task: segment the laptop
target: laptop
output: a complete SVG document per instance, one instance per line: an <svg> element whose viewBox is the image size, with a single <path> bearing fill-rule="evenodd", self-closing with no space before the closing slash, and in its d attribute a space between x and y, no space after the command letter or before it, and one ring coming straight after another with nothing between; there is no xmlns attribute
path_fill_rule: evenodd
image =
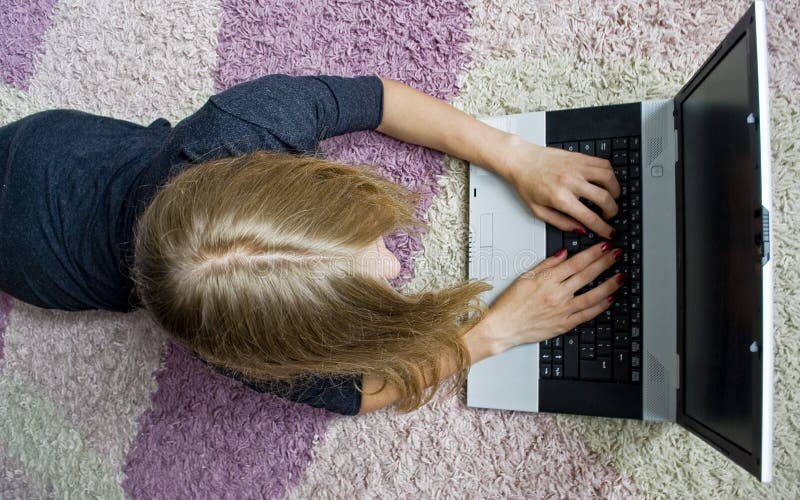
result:
<svg viewBox="0 0 800 500"><path fill-rule="evenodd" d="M628 276L613 305L597 318L546 342L521 345L475 364L468 375L467 405L473 407L678 422L763 482L771 481L773 470L773 263L770 257L770 212L772 207L765 4L757 0L675 98L587 108L516 114L483 118L484 122L535 143L610 159L623 193L617 200L620 211L609 223L617 230L613 246L625 249L622 259L596 282L623 270ZM598 235L564 232L536 218L505 181L477 165L469 165L469 278L485 280L495 287L482 297L490 303L523 272L563 247L574 254L600 240Z"/></svg>

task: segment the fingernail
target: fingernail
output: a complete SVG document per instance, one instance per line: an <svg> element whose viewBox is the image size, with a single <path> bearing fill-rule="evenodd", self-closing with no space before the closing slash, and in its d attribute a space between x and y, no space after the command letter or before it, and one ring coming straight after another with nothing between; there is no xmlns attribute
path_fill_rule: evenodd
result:
<svg viewBox="0 0 800 500"><path fill-rule="evenodd" d="M622 249L616 249L613 254L616 261L620 259L622 254L624 253Z"/></svg>
<svg viewBox="0 0 800 500"><path fill-rule="evenodd" d="M610 239L614 239L617 233L616 230L612 230L611 234L610 235Z"/></svg>
<svg viewBox="0 0 800 500"><path fill-rule="evenodd" d="M600 248L602 252L603 252L607 251L610 247L610 245L608 242L604 242L601 246Z"/></svg>
<svg viewBox="0 0 800 500"><path fill-rule="evenodd" d="M622 284L625 281L626 275L625 273L619 273L617 276L617 282L618 284Z"/></svg>
<svg viewBox="0 0 800 500"><path fill-rule="evenodd" d="M562 249L557 252L556 251L555 257L560 257L564 255L567 251L565 248L562 248Z"/></svg>
<svg viewBox="0 0 800 500"><path fill-rule="evenodd" d="M577 228L572 231L574 232L581 235L586 235L588 234L587 231L581 228Z"/></svg>
<svg viewBox="0 0 800 500"><path fill-rule="evenodd" d="M615 297L616 296L612 295L607 298L608 302L614 302L615 298Z"/></svg>

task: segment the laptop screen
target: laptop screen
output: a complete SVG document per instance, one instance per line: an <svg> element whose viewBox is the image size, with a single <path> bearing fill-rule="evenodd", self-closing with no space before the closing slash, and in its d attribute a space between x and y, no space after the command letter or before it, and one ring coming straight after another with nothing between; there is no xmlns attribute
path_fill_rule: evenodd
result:
<svg viewBox="0 0 800 500"><path fill-rule="evenodd" d="M681 104L683 183L683 291L684 319L681 393L684 413L698 424L749 454L759 451L761 405L760 400L761 366L759 356L750 350L753 342L761 343L761 296L762 290L761 259L755 239L760 223L760 181L757 137L750 112L758 109L753 88L755 69L747 67L753 60L748 53L748 35L747 31L705 76Z"/></svg>

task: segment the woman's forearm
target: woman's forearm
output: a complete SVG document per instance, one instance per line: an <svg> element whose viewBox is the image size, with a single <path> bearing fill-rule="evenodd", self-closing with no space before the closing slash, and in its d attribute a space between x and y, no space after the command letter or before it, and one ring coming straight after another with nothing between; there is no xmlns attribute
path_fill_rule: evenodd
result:
<svg viewBox="0 0 800 500"><path fill-rule="evenodd" d="M510 347L503 344L495 339L485 318L476 325L461 338L470 355L472 364L502 352ZM371 395L383 385L382 379L365 375L362 382L363 393L359 414L371 412L396 402L399 398L399 392L393 384L387 383L380 392ZM439 380L444 380L450 377L456 371L456 363L450 352L440 358L439 364L441 371ZM426 374L427 386L433 385L432 373Z"/></svg>
<svg viewBox="0 0 800 500"><path fill-rule="evenodd" d="M490 126L459 110L447 103L394 80L382 79L384 89L383 104L383 117L377 131L403 141L431 148L485 167L507 179L509 174L502 158L505 151L509 149L507 143L513 140L514 136Z"/></svg>

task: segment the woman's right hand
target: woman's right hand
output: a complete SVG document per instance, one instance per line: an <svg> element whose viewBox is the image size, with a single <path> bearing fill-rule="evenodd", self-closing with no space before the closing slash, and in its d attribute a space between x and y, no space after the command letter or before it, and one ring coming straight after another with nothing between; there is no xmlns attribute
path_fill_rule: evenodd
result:
<svg viewBox="0 0 800 500"><path fill-rule="evenodd" d="M595 245L569 258L563 249L524 273L498 297L485 316L484 320L492 338L504 350L517 345L543 341L562 334L600 314L612 304L614 293L624 281L624 275L618 273L596 287L575 297L576 292L593 281L616 262L622 254L622 249L612 249L610 241Z"/></svg>

